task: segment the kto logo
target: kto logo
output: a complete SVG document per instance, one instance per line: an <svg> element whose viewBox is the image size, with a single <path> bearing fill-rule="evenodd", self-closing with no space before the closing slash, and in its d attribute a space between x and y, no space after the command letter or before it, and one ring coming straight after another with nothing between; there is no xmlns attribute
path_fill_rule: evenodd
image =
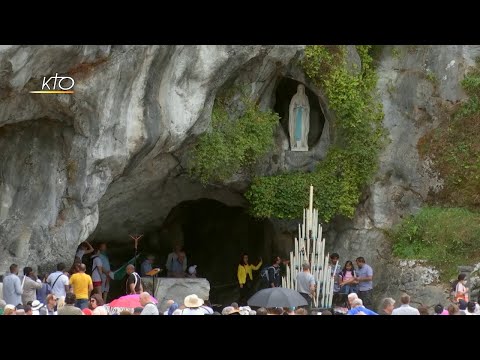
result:
<svg viewBox="0 0 480 360"><path fill-rule="evenodd" d="M56 75L51 77L47 81L47 77L43 77L42 90L34 91L30 91L30 93L43 94L72 94L74 93L73 89L75 82L72 77L66 77L58 76L57 72Z"/></svg>

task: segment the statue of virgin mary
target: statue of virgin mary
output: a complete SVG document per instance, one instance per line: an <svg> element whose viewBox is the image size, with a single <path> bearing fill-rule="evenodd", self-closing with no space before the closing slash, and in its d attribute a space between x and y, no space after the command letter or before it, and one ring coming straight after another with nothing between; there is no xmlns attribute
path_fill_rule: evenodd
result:
<svg viewBox="0 0 480 360"><path fill-rule="evenodd" d="M305 85L299 84L297 88L297 93L292 97L289 108L289 127L290 147L291 151L308 151L308 137L310 118L309 119L310 109L308 98L305 93Z"/></svg>

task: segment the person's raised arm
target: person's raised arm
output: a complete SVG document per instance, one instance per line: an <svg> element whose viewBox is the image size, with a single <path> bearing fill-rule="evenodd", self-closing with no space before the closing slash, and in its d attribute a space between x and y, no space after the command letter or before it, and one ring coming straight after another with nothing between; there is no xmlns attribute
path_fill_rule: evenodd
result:
<svg viewBox="0 0 480 360"><path fill-rule="evenodd" d="M88 254L93 252L94 250L94 249L89 242L85 241L85 243L88 247L87 251L86 249L84 253L84 254Z"/></svg>
<svg viewBox="0 0 480 360"><path fill-rule="evenodd" d="M41 289L43 285L42 284L41 282L36 281L32 279L30 280L32 280L31 284L32 282L32 287L35 289Z"/></svg>
<svg viewBox="0 0 480 360"><path fill-rule="evenodd" d="M263 262L261 257L259 260L259 262L256 266L252 265L251 264L252 270L258 270L261 266Z"/></svg>

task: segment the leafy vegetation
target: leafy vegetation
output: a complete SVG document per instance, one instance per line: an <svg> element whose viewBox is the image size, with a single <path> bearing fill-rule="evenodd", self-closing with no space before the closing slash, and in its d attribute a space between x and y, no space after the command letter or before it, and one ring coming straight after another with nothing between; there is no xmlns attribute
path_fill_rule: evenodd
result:
<svg viewBox="0 0 480 360"><path fill-rule="evenodd" d="M407 217L396 227L392 230L390 234L394 242L393 249L394 255L408 259L425 259L440 270L441 279L448 280L457 276L457 266L478 260L480 253L480 214L463 208L424 207L418 214Z"/></svg>
<svg viewBox="0 0 480 360"><path fill-rule="evenodd" d="M342 46L307 46L303 66L306 73L324 92L328 100L330 109L335 112L336 118L332 125L335 140L323 161L319 162L312 173L293 173L255 178L246 196L250 202L253 215L259 217L296 218L308 203L308 188L311 183L315 186L314 202L322 219L327 222L336 215L353 216L363 187L370 181L377 168L378 153L383 143L383 129L380 124L383 117L382 108L374 92L377 79L372 63L371 46L356 46L361 59L361 69L355 73L348 65L346 59L346 48Z"/></svg>
<svg viewBox="0 0 480 360"><path fill-rule="evenodd" d="M205 133L201 135L191 154L191 159L189 165L190 175L196 177L203 183L226 181L243 168L251 166L272 148L274 140L273 134L279 119L279 115L271 111L261 111L254 101L244 95L241 101L243 109L242 114L236 119L232 119L229 114L229 106L226 98L217 98L213 108L211 129Z"/></svg>
<svg viewBox="0 0 480 360"><path fill-rule="evenodd" d="M394 254L406 258L423 258L439 268L445 281L457 276L457 266L477 261L480 254L480 144L477 137L480 132L480 64L477 60L477 66L467 74L461 83L469 97L444 121L435 129L425 135L417 144L421 156L432 160L433 168L438 171L444 182L443 190L436 194L432 194L430 200L431 206L423 208L419 214L406 219L391 232L394 243Z"/></svg>

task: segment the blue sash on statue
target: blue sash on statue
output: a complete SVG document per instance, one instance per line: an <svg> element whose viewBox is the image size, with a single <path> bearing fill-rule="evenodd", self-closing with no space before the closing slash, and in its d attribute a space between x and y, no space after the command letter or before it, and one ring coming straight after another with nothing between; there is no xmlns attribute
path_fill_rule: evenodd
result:
<svg viewBox="0 0 480 360"><path fill-rule="evenodd" d="M302 123L303 111L303 107L299 106L295 108L296 110L295 130L294 135L295 141L301 141L302 139Z"/></svg>

